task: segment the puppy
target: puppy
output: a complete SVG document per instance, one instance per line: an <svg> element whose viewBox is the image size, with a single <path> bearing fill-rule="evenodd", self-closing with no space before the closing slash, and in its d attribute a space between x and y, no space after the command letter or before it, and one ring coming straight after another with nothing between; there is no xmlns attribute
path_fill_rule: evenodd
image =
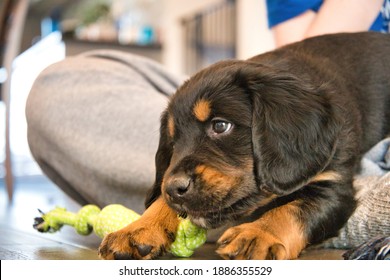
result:
<svg viewBox="0 0 390 280"><path fill-rule="evenodd" d="M390 132L390 36L377 33L356 33L321 36L290 45L245 61L233 60L219 62L197 73L179 88L162 115L159 146L156 156L156 176L155 183L146 201L146 211L139 220L119 231L108 235L100 246L100 257L107 259L153 259L165 253L174 239L180 216L187 216L196 224L205 228L217 228L231 221L246 221L229 229L219 238L217 253L225 259L295 259L306 246L336 235L355 209L354 191L352 186L353 174L358 168L361 155Z"/></svg>

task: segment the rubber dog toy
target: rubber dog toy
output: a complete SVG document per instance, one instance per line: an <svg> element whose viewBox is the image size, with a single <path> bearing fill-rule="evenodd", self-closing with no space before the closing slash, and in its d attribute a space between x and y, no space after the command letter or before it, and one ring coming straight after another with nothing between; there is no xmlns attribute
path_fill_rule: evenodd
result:
<svg viewBox="0 0 390 280"><path fill-rule="evenodd" d="M138 219L140 215L132 210L118 204L113 204L107 206L102 209L95 205L87 205L83 207L76 213L68 212L65 208L57 207L48 213L44 213L39 210L42 216L35 218L33 227L40 232L48 232L53 233L61 229L63 225L68 225L74 227L78 234L84 235L88 235L93 231L98 236L102 238L109 233L116 231L124 227ZM175 241L171 245L170 251L174 256L181 257L190 257L194 252L198 248L205 243L207 234L206 230L195 225L186 219L181 219L176 235Z"/></svg>

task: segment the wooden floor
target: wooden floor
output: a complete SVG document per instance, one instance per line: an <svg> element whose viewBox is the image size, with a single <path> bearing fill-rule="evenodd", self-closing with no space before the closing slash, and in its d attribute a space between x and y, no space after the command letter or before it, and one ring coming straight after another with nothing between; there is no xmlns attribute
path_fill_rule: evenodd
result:
<svg viewBox="0 0 390 280"><path fill-rule="evenodd" d="M53 234L47 233L43 234L36 231L32 226L35 217L39 216L38 208L45 212L50 210L57 206L65 207L70 211L77 211L81 207L66 196L54 185L45 178L41 176L37 177L17 178L13 202L9 204L5 190L4 182L0 182L0 260L18 260L22 259L31 260L98 260L97 249L100 243L100 238L94 235L86 236L79 236L71 227L65 227L59 232ZM341 259L343 251L339 250L324 250L308 249L301 255L300 259ZM215 248L215 244L205 244L195 252L191 259L218 259L218 257L214 252ZM166 258L172 258L169 254Z"/></svg>
<svg viewBox="0 0 390 280"><path fill-rule="evenodd" d="M38 177L17 178L16 183L13 202L9 204L4 187L0 183L0 259L27 259L31 260L40 259L70 259L74 260L81 259L86 259L91 260L98 259L96 249L101 239L93 235L87 236L81 236L74 232L73 228L65 227L60 230L62 231L53 234L49 233L39 233L33 227L34 217L40 216L38 209L44 211L48 211L58 206L64 207L71 211L77 211L80 206L66 196L54 185L45 178L40 176Z"/></svg>

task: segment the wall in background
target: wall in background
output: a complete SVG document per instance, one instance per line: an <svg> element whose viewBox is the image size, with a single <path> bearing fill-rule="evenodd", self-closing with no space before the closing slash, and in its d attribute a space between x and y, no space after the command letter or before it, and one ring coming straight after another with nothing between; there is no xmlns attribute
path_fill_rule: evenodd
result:
<svg viewBox="0 0 390 280"><path fill-rule="evenodd" d="M237 0L237 47L237 58L242 59L246 59L250 57L270 50L274 48L274 43L272 35L267 25L266 10L265 0ZM183 73L183 35L181 27L181 22L182 18L186 17L221 1L222 0L199 0L195 1L187 0L165 0L164 11L164 18L163 22L164 28L164 41L162 59L163 63L172 71L176 73Z"/></svg>
<svg viewBox="0 0 390 280"><path fill-rule="evenodd" d="M258 54L266 52L275 48L272 32L268 28L265 0L237 0L238 7L237 36L237 58L242 59L246 59Z"/></svg>

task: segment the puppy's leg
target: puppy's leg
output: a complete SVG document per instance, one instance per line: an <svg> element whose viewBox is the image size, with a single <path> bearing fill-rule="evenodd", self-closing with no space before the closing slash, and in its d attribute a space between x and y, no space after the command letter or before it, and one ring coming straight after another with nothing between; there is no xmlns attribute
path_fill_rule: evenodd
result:
<svg viewBox="0 0 390 280"><path fill-rule="evenodd" d="M251 223L247 223L228 229L217 242L219 246L217 253L226 259L289 259L296 258L301 251L307 245L307 239L304 232L304 226L298 218L299 207L295 201L273 209L267 212L259 219Z"/></svg>
<svg viewBox="0 0 390 280"><path fill-rule="evenodd" d="M139 219L122 229L107 235L103 240L99 248L99 256L104 259L153 259L161 255L168 250L171 244L174 240L179 221L176 213L166 204L164 200L160 197L151 205Z"/></svg>
<svg viewBox="0 0 390 280"><path fill-rule="evenodd" d="M352 187L351 183L343 184L326 181L322 181L306 186L293 197L289 202L268 211L257 220L251 223L246 223L227 230L218 241L219 247L217 251L223 258L230 259L292 259L297 258L302 250L309 244L313 244L335 235L347 220L352 213L356 205L353 195Z"/></svg>

